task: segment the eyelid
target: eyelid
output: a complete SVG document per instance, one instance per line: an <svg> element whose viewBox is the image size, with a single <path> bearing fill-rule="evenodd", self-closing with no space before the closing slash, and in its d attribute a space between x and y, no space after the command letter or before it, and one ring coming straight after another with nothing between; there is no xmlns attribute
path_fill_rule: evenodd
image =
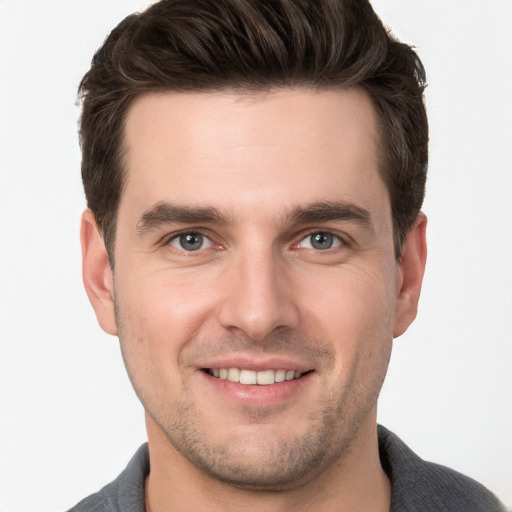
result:
<svg viewBox="0 0 512 512"><path fill-rule="evenodd" d="M210 238L198 232L192 232L186 233L180 235L176 235L169 240L168 245L180 251L191 252L198 252L206 250L212 247L213 243ZM199 248L188 251L183 247L180 246L180 239L184 236L188 235L200 236L202 244ZM176 245L174 244L176 241Z"/></svg>
<svg viewBox="0 0 512 512"><path fill-rule="evenodd" d="M324 234L329 234L339 240L340 244L339 246L331 248L332 249L336 249L340 247L352 245L351 244L352 239L348 235L344 233L340 233L336 230L323 228L314 228L306 230L306 232L301 233L300 238L298 242L293 245L297 248L305 240L312 235L321 233ZM324 251L327 252L329 248Z"/></svg>
<svg viewBox="0 0 512 512"><path fill-rule="evenodd" d="M202 228L185 228L178 231L168 234L161 238L158 243L159 245L171 247L177 251L193 253L194 252L200 252L208 249L215 245L221 245L215 243L209 231ZM191 234L200 235L209 242L209 246L205 248L198 249L197 251L186 251L182 248L172 246L171 242L178 239L182 236L186 235Z"/></svg>
<svg viewBox="0 0 512 512"><path fill-rule="evenodd" d="M170 242L186 234L199 234L209 241L209 247L195 251L185 251L184 249L172 248L184 252L200 252L215 246L222 248L223 244L215 242L210 230L203 228L184 228L177 231L164 235L158 242L158 245L170 246ZM298 248L302 242L313 234L320 233L330 234L341 242L339 246L332 248L333 249L340 247L348 246L352 245L353 241L351 237L345 233L341 233L334 229L324 228L310 228L302 232L294 238L299 240L293 244L293 248Z"/></svg>

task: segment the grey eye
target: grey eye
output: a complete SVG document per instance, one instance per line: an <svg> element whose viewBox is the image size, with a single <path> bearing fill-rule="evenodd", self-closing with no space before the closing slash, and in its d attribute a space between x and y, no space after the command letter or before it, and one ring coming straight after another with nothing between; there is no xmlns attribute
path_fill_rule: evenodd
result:
<svg viewBox="0 0 512 512"><path fill-rule="evenodd" d="M311 234L304 238L301 244L301 248L306 248L318 250L325 250L341 246L343 242L339 237L331 233L327 232L317 232Z"/></svg>
<svg viewBox="0 0 512 512"><path fill-rule="evenodd" d="M211 244L210 240L206 237L199 233L184 233L173 238L169 243L172 247L190 252L195 251L202 249L208 248Z"/></svg>

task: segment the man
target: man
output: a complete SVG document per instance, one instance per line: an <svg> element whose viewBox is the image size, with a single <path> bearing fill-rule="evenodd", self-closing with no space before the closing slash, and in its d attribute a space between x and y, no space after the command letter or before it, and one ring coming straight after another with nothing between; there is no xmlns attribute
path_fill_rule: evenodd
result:
<svg viewBox="0 0 512 512"><path fill-rule="evenodd" d="M84 284L102 329L119 337L129 377L146 411L148 446L143 446L117 480L72 510L334 510L502 510L496 498L476 482L445 468L423 462L394 435L376 424L377 399L387 368L393 339L406 330L415 317L426 258L425 217L420 211L425 186L428 134L423 100L424 70L414 51L389 36L367 2L227 0L219 2L186 0L159 2L141 14L128 17L110 34L81 84L83 107L80 131L83 155L82 174L89 208L82 218Z"/></svg>

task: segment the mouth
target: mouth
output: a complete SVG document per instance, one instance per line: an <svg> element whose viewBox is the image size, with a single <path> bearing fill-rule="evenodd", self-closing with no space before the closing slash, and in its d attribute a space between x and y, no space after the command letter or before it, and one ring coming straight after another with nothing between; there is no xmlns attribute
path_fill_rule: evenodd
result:
<svg viewBox="0 0 512 512"><path fill-rule="evenodd" d="M207 368L202 370L212 377L244 385L257 385L264 386L276 384L288 381L297 380L312 371L301 372L293 370L275 369L269 369L257 371L240 368Z"/></svg>

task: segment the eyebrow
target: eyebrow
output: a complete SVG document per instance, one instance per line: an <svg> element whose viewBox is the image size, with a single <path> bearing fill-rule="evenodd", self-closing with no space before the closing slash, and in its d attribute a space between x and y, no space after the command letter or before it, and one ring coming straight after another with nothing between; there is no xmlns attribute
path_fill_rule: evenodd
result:
<svg viewBox="0 0 512 512"><path fill-rule="evenodd" d="M330 221L353 221L367 228L371 228L371 217L370 212L366 209L353 203L347 202L320 202L313 203L304 207L299 207L293 210L289 215L289 220L294 223L310 223Z"/></svg>
<svg viewBox="0 0 512 512"><path fill-rule="evenodd" d="M228 219L224 216L214 207L194 207L178 205L166 202L159 202L151 208L145 211L137 223L137 233L141 235L146 232L166 224L175 223L192 224L197 223L222 224L228 224Z"/></svg>
<svg viewBox="0 0 512 512"><path fill-rule="evenodd" d="M136 225L136 232L140 235L164 225L173 223L192 224L210 224L221 225L234 224L234 221L214 207L183 206L167 202L159 202L143 213ZM330 221L353 221L367 228L371 228L371 215L367 209L350 202L328 202L316 202L305 206L301 206L293 209L284 216L285 222L299 224L309 224Z"/></svg>

